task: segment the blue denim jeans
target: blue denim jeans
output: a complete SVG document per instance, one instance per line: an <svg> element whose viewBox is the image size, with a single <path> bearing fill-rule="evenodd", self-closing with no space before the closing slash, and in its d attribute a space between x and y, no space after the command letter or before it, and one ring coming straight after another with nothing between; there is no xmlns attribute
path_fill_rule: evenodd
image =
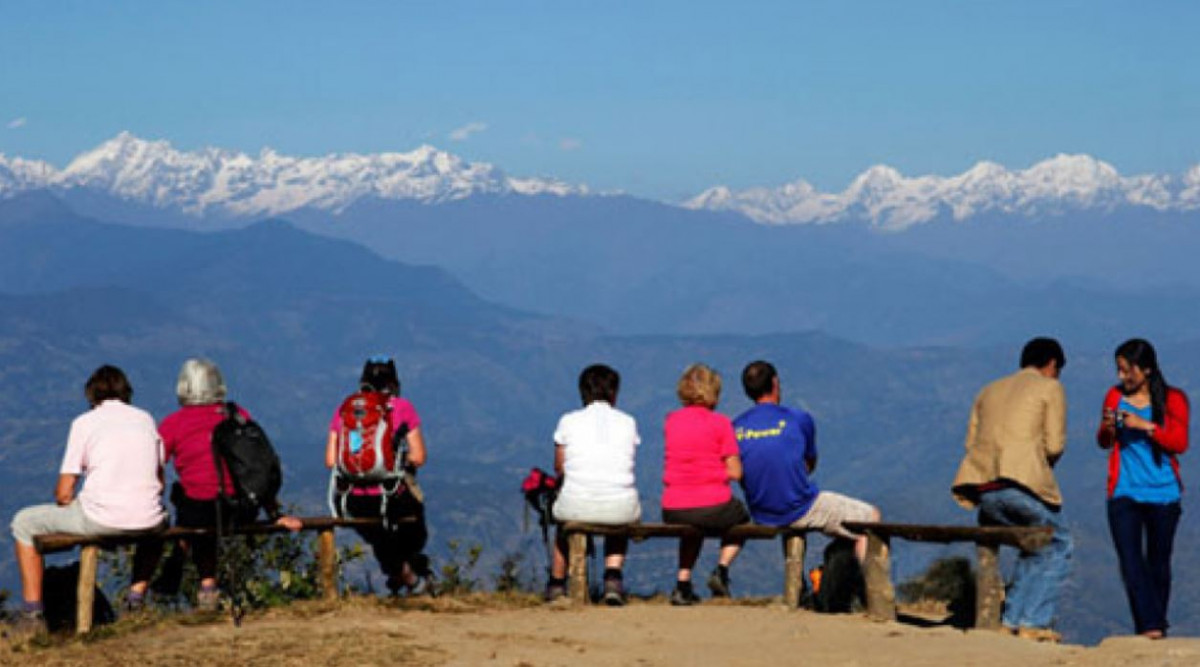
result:
<svg viewBox="0 0 1200 667"><path fill-rule="evenodd" d="M1171 558L1175 533L1181 514L1181 503L1141 503L1129 498L1122 497L1110 499L1107 506L1109 524L1134 622L1135 632L1140 633L1155 630L1167 631L1168 626L1167 615L1171 583Z"/></svg>
<svg viewBox="0 0 1200 667"><path fill-rule="evenodd" d="M1054 530L1051 542L1035 553L1022 553L1018 559L1011 583L1007 589L1002 621L1008 627L1050 628L1054 623L1059 594L1069 573L1073 544L1061 510L1052 509L1034 496L1020 488L1005 488L982 493L979 506L979 524L987 526L1051 526Z"/></svg>

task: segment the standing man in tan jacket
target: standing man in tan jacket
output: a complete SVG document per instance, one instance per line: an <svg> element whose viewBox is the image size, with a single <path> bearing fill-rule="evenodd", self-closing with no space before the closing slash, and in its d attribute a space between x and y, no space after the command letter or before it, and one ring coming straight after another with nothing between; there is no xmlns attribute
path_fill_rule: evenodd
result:
<svg viewBox="0 0 1200 667"><path fill-rule="evenodd" d="M955 499L967 509L979 508L979 524L998 526L1051 526L1054 531L1051 543L1035 553L1021 555L1006 596L1002 621L1008 632L1039 641L1059 641L1060 635L1052 629L1058 597L1070 569L1072 542L1061 510L1062 497L1052 469L1064 451L1066 435L1065 394L1058 378L1067 360L1057 340L1037 337L1026 344L1021 355L1021 371L990 383L980 391L972 407L965 444L966 454L951 488Z"/></svg>

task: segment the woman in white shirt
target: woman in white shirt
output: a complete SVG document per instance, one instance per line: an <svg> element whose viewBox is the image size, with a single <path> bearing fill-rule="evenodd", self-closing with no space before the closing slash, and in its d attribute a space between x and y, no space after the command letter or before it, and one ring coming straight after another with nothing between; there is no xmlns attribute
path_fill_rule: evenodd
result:
<svg viewBox="0 0 1200 667"><path fill-rule="evenodd" d="M555 431L555 468L562 480L561 490L552 509L556 521L576 521L616 525L634 523L640 520L641 508L635 484L634 470L636 449L640 442L635 419L615 407L620 381L619 373L607 366L597 363L584 369L579 378L579 387L583 408L562 415ZM626 600L621 572L629 539L622 537L607 537L605 543L604 602L611 606L622 606ZM547 602L562 597L566 591L566 538L560 532L556 540L551 575L546 592Z"/></svg>

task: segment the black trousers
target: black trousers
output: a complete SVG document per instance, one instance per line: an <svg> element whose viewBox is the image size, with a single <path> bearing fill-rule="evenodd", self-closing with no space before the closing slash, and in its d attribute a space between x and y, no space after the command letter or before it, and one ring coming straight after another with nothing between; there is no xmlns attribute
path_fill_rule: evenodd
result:
<svg viewBox="0 0 1200 667"><path fill-rule="evenodd" d="M387 509L390 518L415 517L417 521L410 523L397 523L388 528L381 527L359 528L355 529L362 539L370 545L383 573L391 579L397 578L402 574L404 565L408 565L416 575L425 576L429 574L429 559L422 553L427 543L428 535L423 504L416 501L408 492L402 490L388 498ZM349 495L346 499L347 514L351 517L368 518L381 516L381 505L384 497L380 495Z"/></svg>

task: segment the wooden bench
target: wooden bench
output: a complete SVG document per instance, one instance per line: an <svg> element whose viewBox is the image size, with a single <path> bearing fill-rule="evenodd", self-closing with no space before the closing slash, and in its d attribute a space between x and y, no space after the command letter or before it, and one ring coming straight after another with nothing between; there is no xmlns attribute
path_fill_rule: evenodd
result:
<svg viewBox="0 0 1200 667"><path fill-rule="evenodd" d="M895 594L891 578L890 539L896 537L912 541L940 543L973 542L977 547L976 610L975 626L983 628L999 627L1004 585L998 569L998 548L1003 545L1015 547L1025 552L1032 552L1048 544L1053 534L1050 527L986 527L847 522L845 527L868 536L867 551L862 567L866 590L868 616L878 620L894 620L896 616ZM586 549L588 536L624 536L636 541L660 537L731 537L745 540L783 538L785 551L784 602L790 608L798 608L801 594L807 531L748 524L738 525L723 534L704 532L692 527L674 524L636 524L615 526L566 521L561 527L568 539L568 573L571 600L578 603L587 603L587 572Z"/></svg>
<svg viewBox="0 0 1200 667"><path fill-rule="evenodd" d="M656 524L644 523L625 525L607 525L578 522L565 522L560 526L568 540L568 567L569 593L573 602L584 604L588 602L586 553L588 536L624 536L636 541L661 537L727 537L742 540L769 539L782 538L785 555L784 580L784 601L790 608L798 607L801 595L807 530L774 527L751 524L743 524L735 526L724 533L706 532L690 526L675 524Z"/></svg>
<svg viewBox="0 0 1200 667"><path fill-rule="evenodd" d="M1000 626L1004 588L998 565L998 548L1003 545L1014 547L1024 552L1033 552L1049 544L1054 530L1049 527L990 527L925 525L890 523L848 522L844 525L850 530L866 534L868 538L867 556L863 564L868 613L873 618L880 620L894 620L896 616L894 591L891 580L890 553L890 539L896 537L911 541L939 543L974 542L977 548L976 598L975 628L995 628Z"/></svg>
<svg viewBox="0 0 1200 667"><path fill-rule="evenodd" d="M77 589L76 632L82 634L91 630L93 622L93 607L99 556L99 550L140 543L168 541L181 538L202 537L216 537L215 529L173 527L163 531L111 536L85 536L61 533L44 534L34 538L34 546L42 555L72 550L77 547L81 549ZM302 531L317 531L319 576L322 594L325 599L337 598L337 554L334 536L335 528L379 526L381 519L344 519L328 517L301 518ZM286 528L270 523L255 523L238 527L228 534L235 535L258 535L289 532Z"/></svg>

